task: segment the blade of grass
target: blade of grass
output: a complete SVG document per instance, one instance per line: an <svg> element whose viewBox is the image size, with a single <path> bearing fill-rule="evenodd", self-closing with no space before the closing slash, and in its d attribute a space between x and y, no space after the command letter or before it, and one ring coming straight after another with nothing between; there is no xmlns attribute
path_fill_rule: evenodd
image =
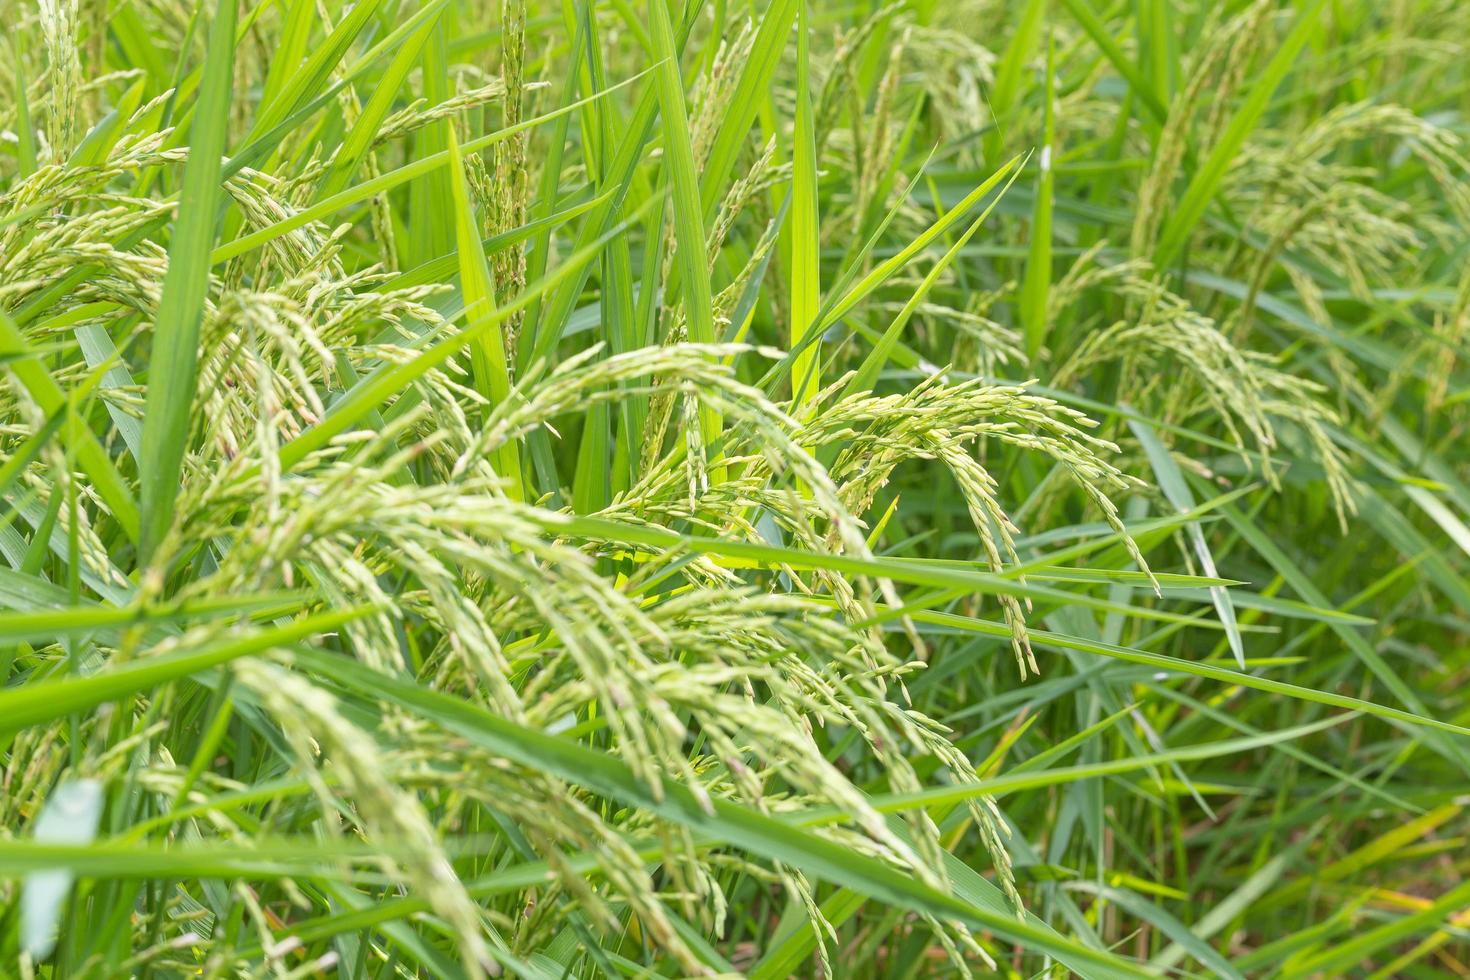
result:
<svg viewBox="0 0 1470 980"><path fill-rule="evenodd" d="M1333 944L1311 956L1293 958L1281 975L1284 980L1315 976L1346 975L1352 968L1368 961L1380 951L1422 931L1436 927L1454 915L1470 907L1470 882L1464 882L1440 895L1432 904L1420 911L1364 931L1345 942Z"/></svg>
<svg viewBox="0 0 1470 980"><path fill-rule="evenodd" d="M1146 423L1133 419L1128 423L1143 447L1165 497L1181 514L1195 509L1193 494L1169 451ZM1245 652L1229 590L1220 586L1212 586L1209 591L1229 643L1230 648L1240 668L1245 670ZM1218 577L1214 559L1198 522L1191 522L1184 527L1206 576Z"/></svg>
<svg viewBox="0 0 1470 980"><path fill-rule="evenodd" d="M284 24L280 41L271 59L260 97L260 105L265 108L276 104L288 80L299 73L305 56L316 13L316 5L310 0L291 0L284 15Z"/></svg>
<svg viewBox="0 0 1470 980"><path fill-rule="evenodd" d="M1255 525L1233 506L1220 507L1221 514L1261 558L1267 562L1306 603L1329 608L1332 604L1312 580L1265 531ZM1324 623L1392 694L1416 715L1428 715L1423 702L1393 669L1377 650L1355 628L1336 621ZM1429 743L1470 774L1470 751L1452 740L1426 732Z"/></svg>
<svg viewBox="0 0 1470 980"><path fill-rule="evenodd" d="M1153 123L1162 125L1167 116L1167 109L1163 100L1138 70L1132 59L1127 55L1117 41L1097 17L1089 0L1060 0L1108 60L1129 85L1130 90L1150 116Z"/></svg>
<svg viewBox="0 0 1470 980"><path fill-rule="evenodd" d="M90 429L74 418L68 397L51 376L40 359L30 348L16 323L5 312L0 312L0 356L7 358L9 369L46 416L71 419L64 427L64 441L71 445L77 461L114 517L130 539L136 542L140 534L140 513L130 490L111 459Z"/></svg>
<svg viewBox="0 0 1470 980"><path fill-rule="evenodd" d="M468 185L457 139L451 126L448 146L450 155L454 212L453 220L459 259L461 289L465 299L465 318L470 324L493 319L498 321L493 282L480 240L470 201ZM473 373L477 386L492 408L509 398L511 383L501 328L497 326L480 331L470 347ZM525 500L525 487L522 477L518 450L515 442L507 442L496 451L496 470L505 480L507 493L515 500Z"/></svg>
<svg viewBox="0 0 1470 980"><path fill-rule="evenodd" d="M22 611L0 611L0 642L51 640L63 637L91 634L133 625L164 624L200 617L228 615L264 610L277 616L292 613L302 602L280 595L223 601L214 600L150 607L119 608L100 605L83 605Z"/></svg>
<svg viewBox="0 0 1470 980"><path fill-rule="evenodd" d="M1027 0L995 72L995 79L990 95L991 128L985 135L986 158L988 162L999 160L1005 146L1005 124L1017 100L1023 71L1040 38L1041 28L1048 6L1047 0Z"/></svg>
<svg viewBox="0 0 1470 980"><path fill-rule="evenodd" d="M1150 667L1157 670L1194 676L1295 698L1299 700L1357 711L1425 731L1426 738L1441 732L1470 738L1470 728L1429 716L1329 692L1317 690L1208 664L1189 661L1128 647L1047 631L1027 630L1033 644L1065 650L1074 650ZM1010 627L951 613L917 611L910 614L915 620L1006 639L1011 636Z"/></svg>
<svg viewBox="0 0 1470 980"><path fill-rule="evenodd" d="M880 263L843 293L840 298L829 297L815 333L819 334L841 319L932 243L968 213L971 208L993 190L1000 178L1011 170L1022 157L1018 156L1012 158L987 180L967 194L963 200L946 212L927 229L894 255Z"/></svg>
<svg viewBox="0 0 1470 980"><path fill-rule="evenodd" d="M18 24L12 35L14 64L13 82L14 86L17 136L17 163L19 176L25 178L36 172L38 165L37 150L31 120L24 73L26 50L25 41L27 32Z"/></svg>
<svg viewBox="0 0 1470 980"><path fill-rule="evenodd" d="M169 246L169 261L154 329L142 441L145 464L141 473L141 523L139 547L145 562L151 559L174 519L173 506L178 493L192 418L200 332L209 280L209 250L216 231L221 161L226 144L233 79L236 0L219 0L209 37L199 104L201 111L192 130L177 220Z"/></svg>
<svg viewBox="0 0 1470 980"><path fill-rule="evenodd" d="M1054 41L1048 36L1047 49L1043 143L1039 156L1039 173L1030 231L1029 252L1019 302L1021 321L1025 331L1027 357L1034 364L1047 339L1049 286L1052 278L1052 220L1054 184L1053 157L1055 150L1055 92Z"/></svg>
<svg viewBox="0 0 1470 980"><path fill-rule="evenodd" d="M844 390L844 395L854 395L874 388L906 325L922 304L939 278L958 256L984 223L1021 171L1014 158L984 182L978 190L987 190L993 187L1009 172L1009 179L990 203L932 267L874 346Z"/></svg>
<svg viewBox="0 0 1470 980"><path fill-rule="evenodd" d="M666 0L648 0L649 25L658 64L653 68L663 135L665 161L672 185L673 217L677 240L676 260L680 273L688 337L699 344L716 342L709 271L706 261L706 236L680 70L679 54ZM700 425L703 443L710 447L718 441L724 424L714 408L701 404ZM718 480L718 467L710 476Z"/></svg>
<svg viewBox="0 0 1470 980"><path fill-rule="evenodd" d="M792 365L791 384L793 409L798 412L820 387L821 340L815 335L809 343L802 343L808 333L815 333L820 303L820 233L816 149L810 90L809 30L807 21L806 0L797 0L797 53L795 131L792 152L793 173L790 218L783 230L790 235L791 269L791 349L798 351Z"/></svg>
<svg viewBox="0 0 1470 980"><path fill-rule="evenodd" d="M768 98L771 82L788 39L800 0L774 0L761 14L759 27L749 55L744 62L724 119L709 152L701 177L701 198L704 221L713 220L718 205L727 188L727 179L756 118L761 101Z"/></svg>
<svg viewBox="0 0 1470 980"><path fill-rule="evenodd" d="M211 641L186 650L136 660L95 674L44 681L0 691L0 735L6 735L152 689L162 685L244 657L294 645L308 638L326 633L375 611L372 607L359 607L347 610L323 613L297 620L289 624L234 637Z"/></svg>
<svg viewBox="0 0 1470 980"><path fill-rule="evenodd" d="M441 167L449 165L450 155L446 149L365 181L315 203L281 220L217 247L209 256L210 265L216 265L249 252L310 223L324 219L339 211L385 192ZM462 154L478 152L519 132L552 120L577 109L586 101L603 97L636 80L637 75L587 99L560 107L538 117L527 119L516 125L466 142L460 148ZM441 254L447 254L451 249L446 247Z"/></svg>
<svg viewBox="0 0 1470 980"><path fill-rule="evenodd" d="M1242 145L1260 120L1277 88L1296 65L1301 50L1319 30L1318 16L1326 0L1312 0L1298 15L1294 26L1265 68L1253 78L1246 99L1193 177L1166 221L1153 257L1155 268L1168 269L1178 257L1199 223ZM1071 6L1081 0L1064 0Z"/></svg>
<svg viewBox="0 0 1470 980"><path fill-rule="evenodd" d="M263 99L245 143L276 126L316 93L327 87L328 80L341 62L353 42L361 34L378 10L381 0L360 0L347 9L346 15L331 31L326 39L312 50L305 63L298 67L289 63L294 50L297 56L305 51L309 26L293 19L286 49L281 54L285 67L277 95L269 101ZM208 101L208 64L198 107L208 114L217 108Z"/></svg>
<svg viewBox="0 0 1470 980"><path fill-rule="evenodd" d="M372 94L341 144L331 167L321 176L316 195L317 200L329 198L345 190L356 174L413 67L441 16L447 0L436 0L429 5L435 12L398 47L386 71L374 84ZM308 0L303 5L310 6Z"/></svg>

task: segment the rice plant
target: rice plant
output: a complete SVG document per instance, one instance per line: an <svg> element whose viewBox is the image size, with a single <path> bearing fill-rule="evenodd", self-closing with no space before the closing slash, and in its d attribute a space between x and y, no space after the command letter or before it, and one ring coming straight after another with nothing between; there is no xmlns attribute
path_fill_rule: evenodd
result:
<svg viewBox="0 0 1470 980"><path fill-rule="evenodd" d="M1044 977L1465 977L1470 972L1470 345L1470 6L1441 0L1134 0L868 0L197 0L0 0L0 678L0 977Z"/></svg>

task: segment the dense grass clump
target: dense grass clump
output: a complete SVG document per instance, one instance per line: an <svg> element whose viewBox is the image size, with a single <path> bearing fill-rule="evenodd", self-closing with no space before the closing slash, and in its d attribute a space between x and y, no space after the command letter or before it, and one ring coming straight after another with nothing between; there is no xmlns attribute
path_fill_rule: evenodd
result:
<svg viewBox="0 0 1470 980"><path fill-rule="evenodd" d="M1470 279L1470 5L1436 0L1055 0L562 0L0 0L0 770L0 977L952 977L1462 977L1470 974Z"/></svg>

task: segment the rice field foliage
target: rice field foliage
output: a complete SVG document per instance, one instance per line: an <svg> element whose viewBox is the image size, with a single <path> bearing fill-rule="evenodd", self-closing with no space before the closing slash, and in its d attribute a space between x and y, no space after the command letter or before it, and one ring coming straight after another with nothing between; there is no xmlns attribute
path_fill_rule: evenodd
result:
<svg viewBox="0 0 1470 980"><path fill-rule="evenodd" d="M1144 977L1463 977L1470 973L1470 436L1469 5L1441 0L891 0L0 0L0 869L0 977Z"/></svg>

